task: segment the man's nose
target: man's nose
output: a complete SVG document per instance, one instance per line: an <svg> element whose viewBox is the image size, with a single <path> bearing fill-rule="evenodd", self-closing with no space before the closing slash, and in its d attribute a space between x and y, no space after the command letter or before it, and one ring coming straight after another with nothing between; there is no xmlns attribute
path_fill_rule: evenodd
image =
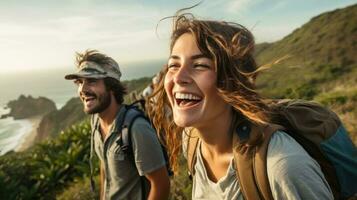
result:
<svg viewBox="0 0 357 200"><path fill-rule="evenodd" d="M81 93L79 94L86 92L88 87L88 84L85 82L81 83L78 85L78 93Z"/></svg>

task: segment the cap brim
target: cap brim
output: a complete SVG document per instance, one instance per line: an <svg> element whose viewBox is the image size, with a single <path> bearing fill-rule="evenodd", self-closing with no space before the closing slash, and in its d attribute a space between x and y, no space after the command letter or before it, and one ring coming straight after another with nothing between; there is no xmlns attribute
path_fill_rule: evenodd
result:
<svg viewBox="0 0 357 200"><path fill-rule="evenodd" d="M64 77L67 80L71 80L81 78L90 78L101 79L106 77L105 75L93 74L87 74L79 73L75 73L73 74L69 74Z"/></svg>

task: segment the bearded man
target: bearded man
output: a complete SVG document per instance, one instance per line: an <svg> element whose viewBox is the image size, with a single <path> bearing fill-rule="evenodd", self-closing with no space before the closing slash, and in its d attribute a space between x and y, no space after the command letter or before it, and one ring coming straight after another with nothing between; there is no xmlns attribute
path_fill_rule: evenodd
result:
<svg viewBox="0 0 357 200"><path fill-rule="evenodd" d="M75 73L64 76L68 80L73 80L78 87L78 94L83 104L85 113L92 115L91 125L92 127L92 145L100 161L100 199L168 199L170 185L169 178L163 153L155 131L147 120L140 118L135 119L132 124L130 137L133 156L128 156L123 152L120 122L124 121L125 115L127 107L123 103L126 92L126 87L120 82L121 74L119 66L115 60L110 57L95 50L88 50L83 53L77 53L76 57L78 71Z"/></svg>

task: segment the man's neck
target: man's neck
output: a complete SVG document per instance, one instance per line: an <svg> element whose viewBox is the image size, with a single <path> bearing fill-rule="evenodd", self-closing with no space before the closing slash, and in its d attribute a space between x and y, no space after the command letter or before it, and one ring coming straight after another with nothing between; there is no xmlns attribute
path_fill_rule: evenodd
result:
<svg viewBox="0 0 357 200"><path fill-rule="evenodd" d="M116 101L112 101L108 108L103 111L104 112L99 113L99 121L102 129L105 130L109 130L109 129L113 122L121 106L121 104L117 104Z"/></svg>

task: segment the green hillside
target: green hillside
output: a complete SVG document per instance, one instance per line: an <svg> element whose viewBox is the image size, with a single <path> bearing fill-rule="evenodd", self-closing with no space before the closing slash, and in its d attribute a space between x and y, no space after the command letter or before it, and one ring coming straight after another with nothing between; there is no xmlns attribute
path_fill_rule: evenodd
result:
<svg viewBox="0 0 357 200"><path fill-rule="evenodd" d="M53 138L57 137L60 132L75 123L82 121L87 117L83 111L83 105L78 97L74 97L67 102L61 109L53 111L45 115L42 119L37 130L36 141L40 141L44 140L48 138Z"/></svg>
<svg viewBox="0 0 357 200"><path fill-rule="evenodd" d="M307 23L300 27L284 38L274 43L257 45L256 52L256 59L260 65L271 63L285 56L291 56L279 64L272 66L268 71L262 72L258 80L258 87L266 97L273 98L300 98L318 101L328 106L338 113L345 123L348 129L351 133L355 143L357 144L357 127L356 123L357 119L357 24L357 5L354 5L322 14L313 18Z"/></svg>
<svg viewBox="0 0 357 200"><path fill-rule="evenodd" d="M278 97L281 95L281 89L293 88L299 85L308 83L317 84L321 90L336 90L335 86L338 84L348 88L354 86L356 82L356 76L357 56L357 20L352 20L357 18L357 4L349 7L325 13L313 18L307 23L290 34L281 40L274 43L258 45L256 57L259 64L266 64L287 55L292 56L281 64L273 67L269 73L263 73L259 82L265 93Z"/></svg>

